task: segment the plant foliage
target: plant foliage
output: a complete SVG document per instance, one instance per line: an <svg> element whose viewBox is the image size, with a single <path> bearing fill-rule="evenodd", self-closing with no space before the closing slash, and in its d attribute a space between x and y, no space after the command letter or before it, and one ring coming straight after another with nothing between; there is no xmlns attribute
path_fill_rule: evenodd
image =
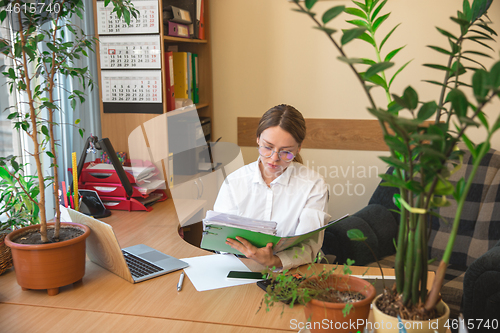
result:
<svg viewBox="0 0 500 333"><path fill-rule="evenodd" d="M69 98L72 108L85 101L85 92L93 88L93 81L86 68L77 67L77 60L86 57L92 51L96 41L94 37L86 35L82 29L70 21L75 15L83 19L84 4L83 0L56 0L48 2L25 0L0 0L0 23L7 22L12 32L12 38L0 38L0 51L6 58L10 59L11 65L0 69L1 73L6 77L11 94L18 93L22 98L21 108L16 105L8 107L8 119L12 120L16 129L24 131L33 143L33 150L28 153L35 158L39 190L37 203L41 225L42 242L48 242L46 235L45 187L54 182L54 202L58 202L58 186L56 152L54 112L61 111L61 101L56 99L55 92L59 77L67 77L79 82L82 88L70 90ZM128 0L106 0L105 4L113 3L114 11L129 24L131 15L137 17L137 12ZM45 154L51 159L54 177L45 178L41 162L41 154ZM55 239L58 239L60 215L59 206L56 204L56 224ZM19 180L17 184L23 192L28 193L29 189Z"/></svg>
<svg viewBox="0 0 500 333"><path fill-rule="evenodd" d="M309 15L319 29L325 32L340 54L339 59L349 65L360 82L370 102L368 111L379 120L390 155L381 159L395 169L391 175L380 175L384 181L383 185L397 187L400 193L395 197L401 215L396 256L396 287L404 306L424 305L425 310L431 310L439 299L439 292L456 236L463 206L474 176L482 159L489 149L491 136L500 128L500 118L490 120L485 113L485 106L500 95L500 61L488 69L480 61L491 56L487 53L493 49L487 44L493 41L497 34L490 26L486 13L493 0L463 0L462 10L450 19L457 24L454 32L437 28L437 32L443 36L443 46L428 46L434 51L448 56L446 64L428 63L424 65L439 71L443 74L443 81L427 81L437 86L438 98L434 101L423 101L410 85L400 94L391 92L392 82L409 62L397 68L395 73L388 79L384 71L394 66L392 61L405 46L399 47L382 55L382 50L399 25L392 28L378 44L375 33L391 14L383 12L388 0L367 0L363 2L353 1L355 7L343 9L355 19L348 20L355 28L344 31L338 41L328 32L334 30L325 26L341 9L337 6L327 11L327 20L318 21L312 11L314 1L304 8L299 2L295 2L299 12ZM458 204L451 234L431 291L427 291L427 253L429 218L436 208L447 205L446 195L453 195ZM448 179L452 171L448 166L448 161L460 158L463 153L455 148L460 141L464 142L474 158L473 172L454 186ZM357 39L370 43L375 51L375 59L347 57L345 46ZM484 141L474 144L465 132L471 127L482 127L486 133ZM388 102L386 106L377 105L372 95L372 87L381 87L386 93ZM459 79L466 73L472 73L472 83L464 83ZM483 51L467 49L465 45L474 45ZM352 237L362 241L361 236L353 232Z"/></svg>

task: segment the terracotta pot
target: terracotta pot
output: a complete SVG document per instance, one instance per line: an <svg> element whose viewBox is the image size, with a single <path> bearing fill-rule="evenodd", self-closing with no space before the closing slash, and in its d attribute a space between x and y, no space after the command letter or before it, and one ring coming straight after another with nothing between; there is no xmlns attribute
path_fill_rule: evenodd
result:
<svg viewBox="0 0 500 333"><path fill-rule="evenodd" d="M398 318L396 317L390 316L380 311L376 305L375 305L378 298L383 295L378 295L373 301L373 307L372 305L374 319L373 324L375 326L368 328L374 328L377 333L399 333L399 326L403 325L407 333L425 333L427 332L432 333L436 332L441 333L445 333L448 328L444 326L449 318L450 311L448 305L441 300L436 306L438 313L444 314L438 318L431 320L402 320L398 327Z"/></svg>
<svg viewBox="0 0 500 333"><path fill-rule="evenodd" d="M361 293L365 296L365 299L352 303L353 307L348 314L344 318L343 310L345 307L345 303L334 303L312 300L306 304L304 309L307 322L305 325L312 332L352 332L363 331L369 315L371 303L376 294L375 288L369 282L362 279L346 275L332 275L328 281L328 284L335 287L338 291L344 291L348 290Z"/></svg>
<svg viewBox="0 0 500 333"><path fill-rule="evenodd" d="M24 233L30 229L39 229L40 225L29 226L12 232L6 237L5 242L11 249L17 281L23 290L34 289L47 289L48 295L57 295L60 287L80 281L83 277L85 273L86 249L86 239L90 234L90 230L87 226L75 223L65 222L61 224L61 228L69 226L83 230L85 234L73 239L55 243L34 245L13 243L11 239L16 239L19 235ZM55 224L49 223L48 228Z"/></svg>

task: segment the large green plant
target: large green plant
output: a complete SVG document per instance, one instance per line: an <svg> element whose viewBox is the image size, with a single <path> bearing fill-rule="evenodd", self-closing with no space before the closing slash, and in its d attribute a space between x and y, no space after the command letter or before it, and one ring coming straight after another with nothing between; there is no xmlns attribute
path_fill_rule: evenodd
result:
<svg viewBox="0 0 500 333"><path fill-rule="evenodd" d="M449 57L446 64L425 64L445 74L442 82L428 81L438 87L436 101L420 101L416 91L409 85L401 95L390 93L392 81L407 64L399 68L390 80L386 79L385 71L393 66L392 57L398 53L400 48L390 51L382 60L381 49L397 27L391 30L378 45L375 36L378 28L390 14L380 14L387 1L367 0L363 2L353 1L355 8L336 6L328 10L318 19L312 10L317 0L306 0L304 5L295 0L298 10L313 19L317 28L326 34L340 54L339 59L349 65L361 84L370 102L367 110L379 120L390 155L380 158L395 169L393 173L380 175L384 181L383 185L397 187L400 193L396 197L401 216L396 255L396 283L400 306L421 305L427 311L433 309L439 298L439 293L454 244L465 200L481 160L489 150L491 137L500 127L500 118L489 120L484 111L485 106L500 94L500 61L488 71L477 58L488 57L487 53L465 49L464 41L491 49L487 44L497 34L490 28L486 13L493 0L463 1L462 10L450 19L457 24L457 33L438 28L438 32L445 37L445 46L429 46L434 50ZM428 234L429 215L436 214L433 209L447 204L446 195L453 195L458 204L451 233L431 290L427 292ZM458 159L463 152L456 149L458 141L464 141L474 160L473 169L466 179L461 179L455 186L448 181L450 173L447 161ZM362 39L375 47L376 59L348 57L344 46L356 39ZM327 23L343 12L357 16L354 20L347 21L356 27L343 31L339 41L333 37L337 30L327 27ZM483 142L474 144L465 133L471 127L483 128L486 134ZM387 105L377 105L372 94L376 87L383 87L388 99ZM467 72L472 72L472 84L463 83L460 78ZM467 89L475 99L467 98Z"/></svg>
<svg viewBox="0 0 500 333"><path fill-rule="evenodd" d="M58 77L69 77L79 80L82 88L70 91L69 99L73 108L80 102L85 102L85 90L92 89L93 83L87 69L76 66L77 60L89 56L88 51L92 51L96 41L94 37L86 35L82 29L71 22L72 17L76 15L83 19L83 0L56 0L48 2L25 0L0 0L0 22L7 20L11 28L13 38L0 39L0 52L10 59L11 65L0 70L7 79L11 93L18 92L22 99L21 108L16 105L8 107L9 119L13 119L15 128L26 133L33 143L33 150L28 152L35 160L39 189L39 199L31 202L38 207L41 226L40 230L42 242L49 242L47 235L47 215L45 207L45 187L53 184L54 203L58 202L58 184L56 152L55 128L58 124L54 120L55 111L61 110L67 112L71 110L62 110L61 101L56 99L55 92L58 86ZM105 4L113 3L115 12L129 24L131 14L135 17L137 12L128 0L106 0ZM53 176L49 176L50 172L42 168L41 157L42 153L48 155L52 162L50 166ZM59 206L56 204L55 230L54 239L59 240L60 217ZM23 192L27 191L23 182L16 182ZM67 86L62 88L68 90Z"/></svg>

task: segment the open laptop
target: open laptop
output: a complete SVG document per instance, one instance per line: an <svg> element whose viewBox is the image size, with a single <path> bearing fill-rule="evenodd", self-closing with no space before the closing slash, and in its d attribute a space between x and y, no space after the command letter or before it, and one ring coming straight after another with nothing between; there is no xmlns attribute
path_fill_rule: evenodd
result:
<svg viewBox="0 0 500 333"><path fill-rule="evenodd" d="M132 283L137 283L177 270L190 266L187 263L156 250L146 245L141 244L121 249L112 227L108 224L76 211L68 208L67 210L72 222L80 223L89 227L92 231L87 240L86 253L91 261Z"/></svg>

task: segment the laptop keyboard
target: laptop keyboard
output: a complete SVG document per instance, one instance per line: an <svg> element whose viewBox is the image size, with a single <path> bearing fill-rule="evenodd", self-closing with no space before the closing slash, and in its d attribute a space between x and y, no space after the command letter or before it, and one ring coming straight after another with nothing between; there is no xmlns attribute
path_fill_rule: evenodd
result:
<svg viewBox="0 0 500 333"><path fill-rule="evenodd" d="M164 270L162 268L149 262L142 259L134 255L122 250L124 257L132 275L138 278Z"/></svg>

